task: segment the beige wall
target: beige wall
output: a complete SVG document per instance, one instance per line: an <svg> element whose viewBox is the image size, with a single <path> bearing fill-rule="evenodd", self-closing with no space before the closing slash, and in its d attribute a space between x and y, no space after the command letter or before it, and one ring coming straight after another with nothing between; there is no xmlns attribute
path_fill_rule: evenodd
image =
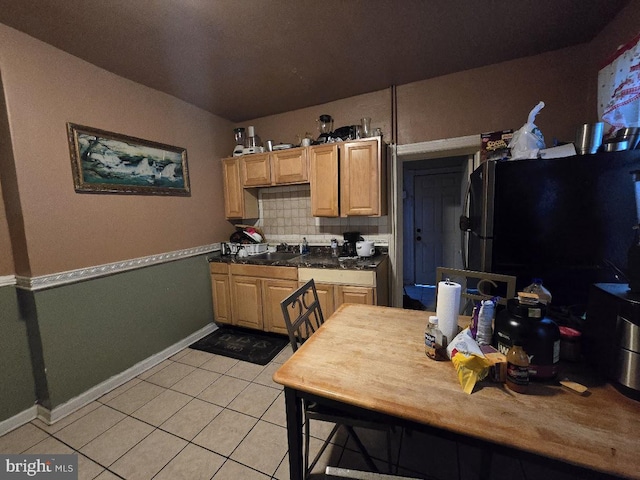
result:
<svg viewBox="0 0 640 480"><path fill-rule="evenodd" d="M362 117L370 117L372 129L381 128L386 141L390 141L391 127L391 88L380 91L357 96L325 104L243 122L240 126L247 126L252 125L256 127L256 132L263 141L271 139L276 143L288 143L299 144L299 135L304 136L307 132L311 134L313 138L317 138L319 134L316 121L321 114L330 114L334 120L334 129L344 126L359 124Z"/></svg>
<svg viewBox="0 0 640 480"><path fill-rule="evenodd" d="M7 211L18 212L7 216L12 229L23 215L26 245L13 245L18 254L15 269L16 274L37 276L209 244L227 238L233 228L224 220L223 197L219 159L233 148L232 123L169 96L114 75L10 28L0 24L0 70L6 103L20 207L7 205ZM191 186L191 197L98 194L79 194L74 191L66 132L66 122L75 123L186 148ZM6 237L0 221L1 256L9 254L1 241ZM23 247L29 257L18 255ZM18 201L15 193L7 203Z"/></svg>
<svg viewBox="0 0 640 480"><path fill-rule="evenodd" d="M0 276L4 276L13 274L14 270L13 257L10 239L2 194L2 186L0 181Z"/></svg>
<svg viewBox="0 0 640 480"><path fill-rule="evenodd" d="M218 159L229 155L233 147L232 126L228 122L174 98L118 77L10 28L0 24L0 79L3 88L9 129L0 132L3 156L10 145L16 168L6 169L13 162L0 157L0 175L5 206L0 217L0 274L41 275L202 245L226 239L233 228L223 218L221 182ZM536 120L550 146L554 137L571 142L577 124L595 120L597 71L604 59L619 45L636 34L640 23L640 0L633 0L594 42L397 87L398 143L403 144L475 134L487 131L521 127L530 109L541 99L547 104ZM79 194L74 192L65 128L68 121L187 148L192 192L191 197L173 197ZM312 107L244 122L243 126L254 125L263 140L292 143L307 132L317 137L316 118L325 112L334 116L334 127L355 124L364 116L372 117L372 126L381 128L388 142L391 138L392 89L388 89ZM6 222L11 225L13 252Z"/></svg>
<svg viewBox="0 0 640 480"><path fill-rule="evenodd" d="M492 65L397 87L397 99L398 145L470 135L509 128L518 129L526 122L529 111L541 100L547 105L536 120L550 147L554 136L562 141L572 141L577 124L595 120L595 113L588 104L588 84L595 81L588 68L589 46L581 45L544 54ZM391 141L392 117L391 88L381 91L281 114L247 121L242 126L254 125L261 139L297 143L296 135L308 131L317 136L315 120L322 112L334 116L334 127L359 123L361 116L371 116L373 127L381 127L386 141Z"/></svg>
<svg viewBox="0 0 640 480"><path fill-rule="evenodd" d="M397 86L397 112L398 144L407 144L470 135L511 128L518 129L526 122L529 111L541 100L547 104L535 120L544 135L548 147L552 145L554 137L561 141L573 141L578 124L597 121L596 95L597 85L597 73L603 62L618 46L640 32L640 0L632 0L603 32L590 43L413 83ZM322 113L329 113L335 118L334 127L358 123L361 116L371 116L373 126L382 128L386 142L391 140L391 89L381 91L303 109L244 122L243 126L254 124L261 139L297 143L296 135L308 131L316 137L315 119Z"/></svg>
<svg viewBox="0 0 640 480"><path fill-rule="evenodd" d="M490 131L521 128L526 122L529 112L540 101L545 101L545 106L536 119L536 125L541 129L548 147L552 146L553 136L563 141L572 141L577 124L596 120L589 117L585 95L586 85L590 80L583 61L587 55L586 46L578 46L544 54L492 65L398 87L398 144L405 144L477 134Z"/></svg>

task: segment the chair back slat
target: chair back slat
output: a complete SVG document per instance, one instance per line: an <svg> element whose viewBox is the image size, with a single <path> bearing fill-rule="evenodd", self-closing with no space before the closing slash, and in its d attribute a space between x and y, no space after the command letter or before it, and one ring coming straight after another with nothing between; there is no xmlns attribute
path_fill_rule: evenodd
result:
<svg viewBox="0 0 640 480"><path fill-rule="evenodd" d="M461 285L461 291L460 314L471 314L474 303L494 296L497 291L500 297L498 303L506 305L508 300L515 297L516 293L516 277L514 276L493 273L489 272L483 272L442 267L437 267L436 272L436 299L439 282L448 279Z"/></svg>
<svg viewBox="0 0 640 480"><path fill-rule="evenodd" d="M319 301L315 284L313 279L311 279L281 302L281 306L291 345L294 352L308 338L324 323L324 319Z"/></svg>

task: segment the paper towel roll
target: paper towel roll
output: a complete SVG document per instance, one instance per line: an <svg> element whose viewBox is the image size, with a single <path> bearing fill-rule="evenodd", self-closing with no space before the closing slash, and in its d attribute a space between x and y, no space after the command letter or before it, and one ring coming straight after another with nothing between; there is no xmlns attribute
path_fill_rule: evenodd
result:
<svg viewBox="0 0 640 480"><path fill-rule="evenodd" d="M447 343L453 339L458 332L458 317L460 305L461 289L461 285L457 283L448 281L443 281L438 283L438 290L436 304L436 314L438 318L438 327L447 339Z"/></svg>

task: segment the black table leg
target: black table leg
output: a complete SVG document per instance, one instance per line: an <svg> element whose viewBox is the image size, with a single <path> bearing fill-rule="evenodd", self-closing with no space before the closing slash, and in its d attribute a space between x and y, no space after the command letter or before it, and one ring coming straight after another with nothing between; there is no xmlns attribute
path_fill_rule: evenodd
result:
<svg viewBox="0 0 640 480"><path fill-rule="evenodd" d="M287 430L289 453L289 458L290 480L304 480L303 466L302 423L302 402L301 398L297 396L295 390L285 387L284 389L286 410Z"/></svg>

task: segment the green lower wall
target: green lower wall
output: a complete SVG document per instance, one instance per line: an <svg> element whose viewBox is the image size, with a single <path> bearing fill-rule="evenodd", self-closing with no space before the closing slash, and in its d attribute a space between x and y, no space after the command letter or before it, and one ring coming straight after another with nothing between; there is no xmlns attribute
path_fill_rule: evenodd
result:
<svg viewBox="0 0 640 480"><path fill-rule="evenodd" d="M0 422L21 413L34 405L36 399L34 379L28 342L26 321L21 317L18 305L17 292L14 286L0 287Z"/></svg>
<svg viewBox="0 0 640 480"><path fill-rule="evenodd" d="M27 346L26 333L27 327L17 319L17 306L10 322L14 338L10 339L8 359L3 347L0 352L3 367L0 374L0 421L33 405L35 385L37 385L39 403L48 408L54 408L187 337L213 321L212 303L209 268L206 256L202 255L81 282L29 293L20 303L24 315L28 316L31 356ZM6 405L4 392L7 387L20 389L19 396ZM35 384L31 368L31 360L35 366ZM15 368L4 369L5 364L16 365ZM6 342L7 335L2 334L0 342Z"/></svg>

